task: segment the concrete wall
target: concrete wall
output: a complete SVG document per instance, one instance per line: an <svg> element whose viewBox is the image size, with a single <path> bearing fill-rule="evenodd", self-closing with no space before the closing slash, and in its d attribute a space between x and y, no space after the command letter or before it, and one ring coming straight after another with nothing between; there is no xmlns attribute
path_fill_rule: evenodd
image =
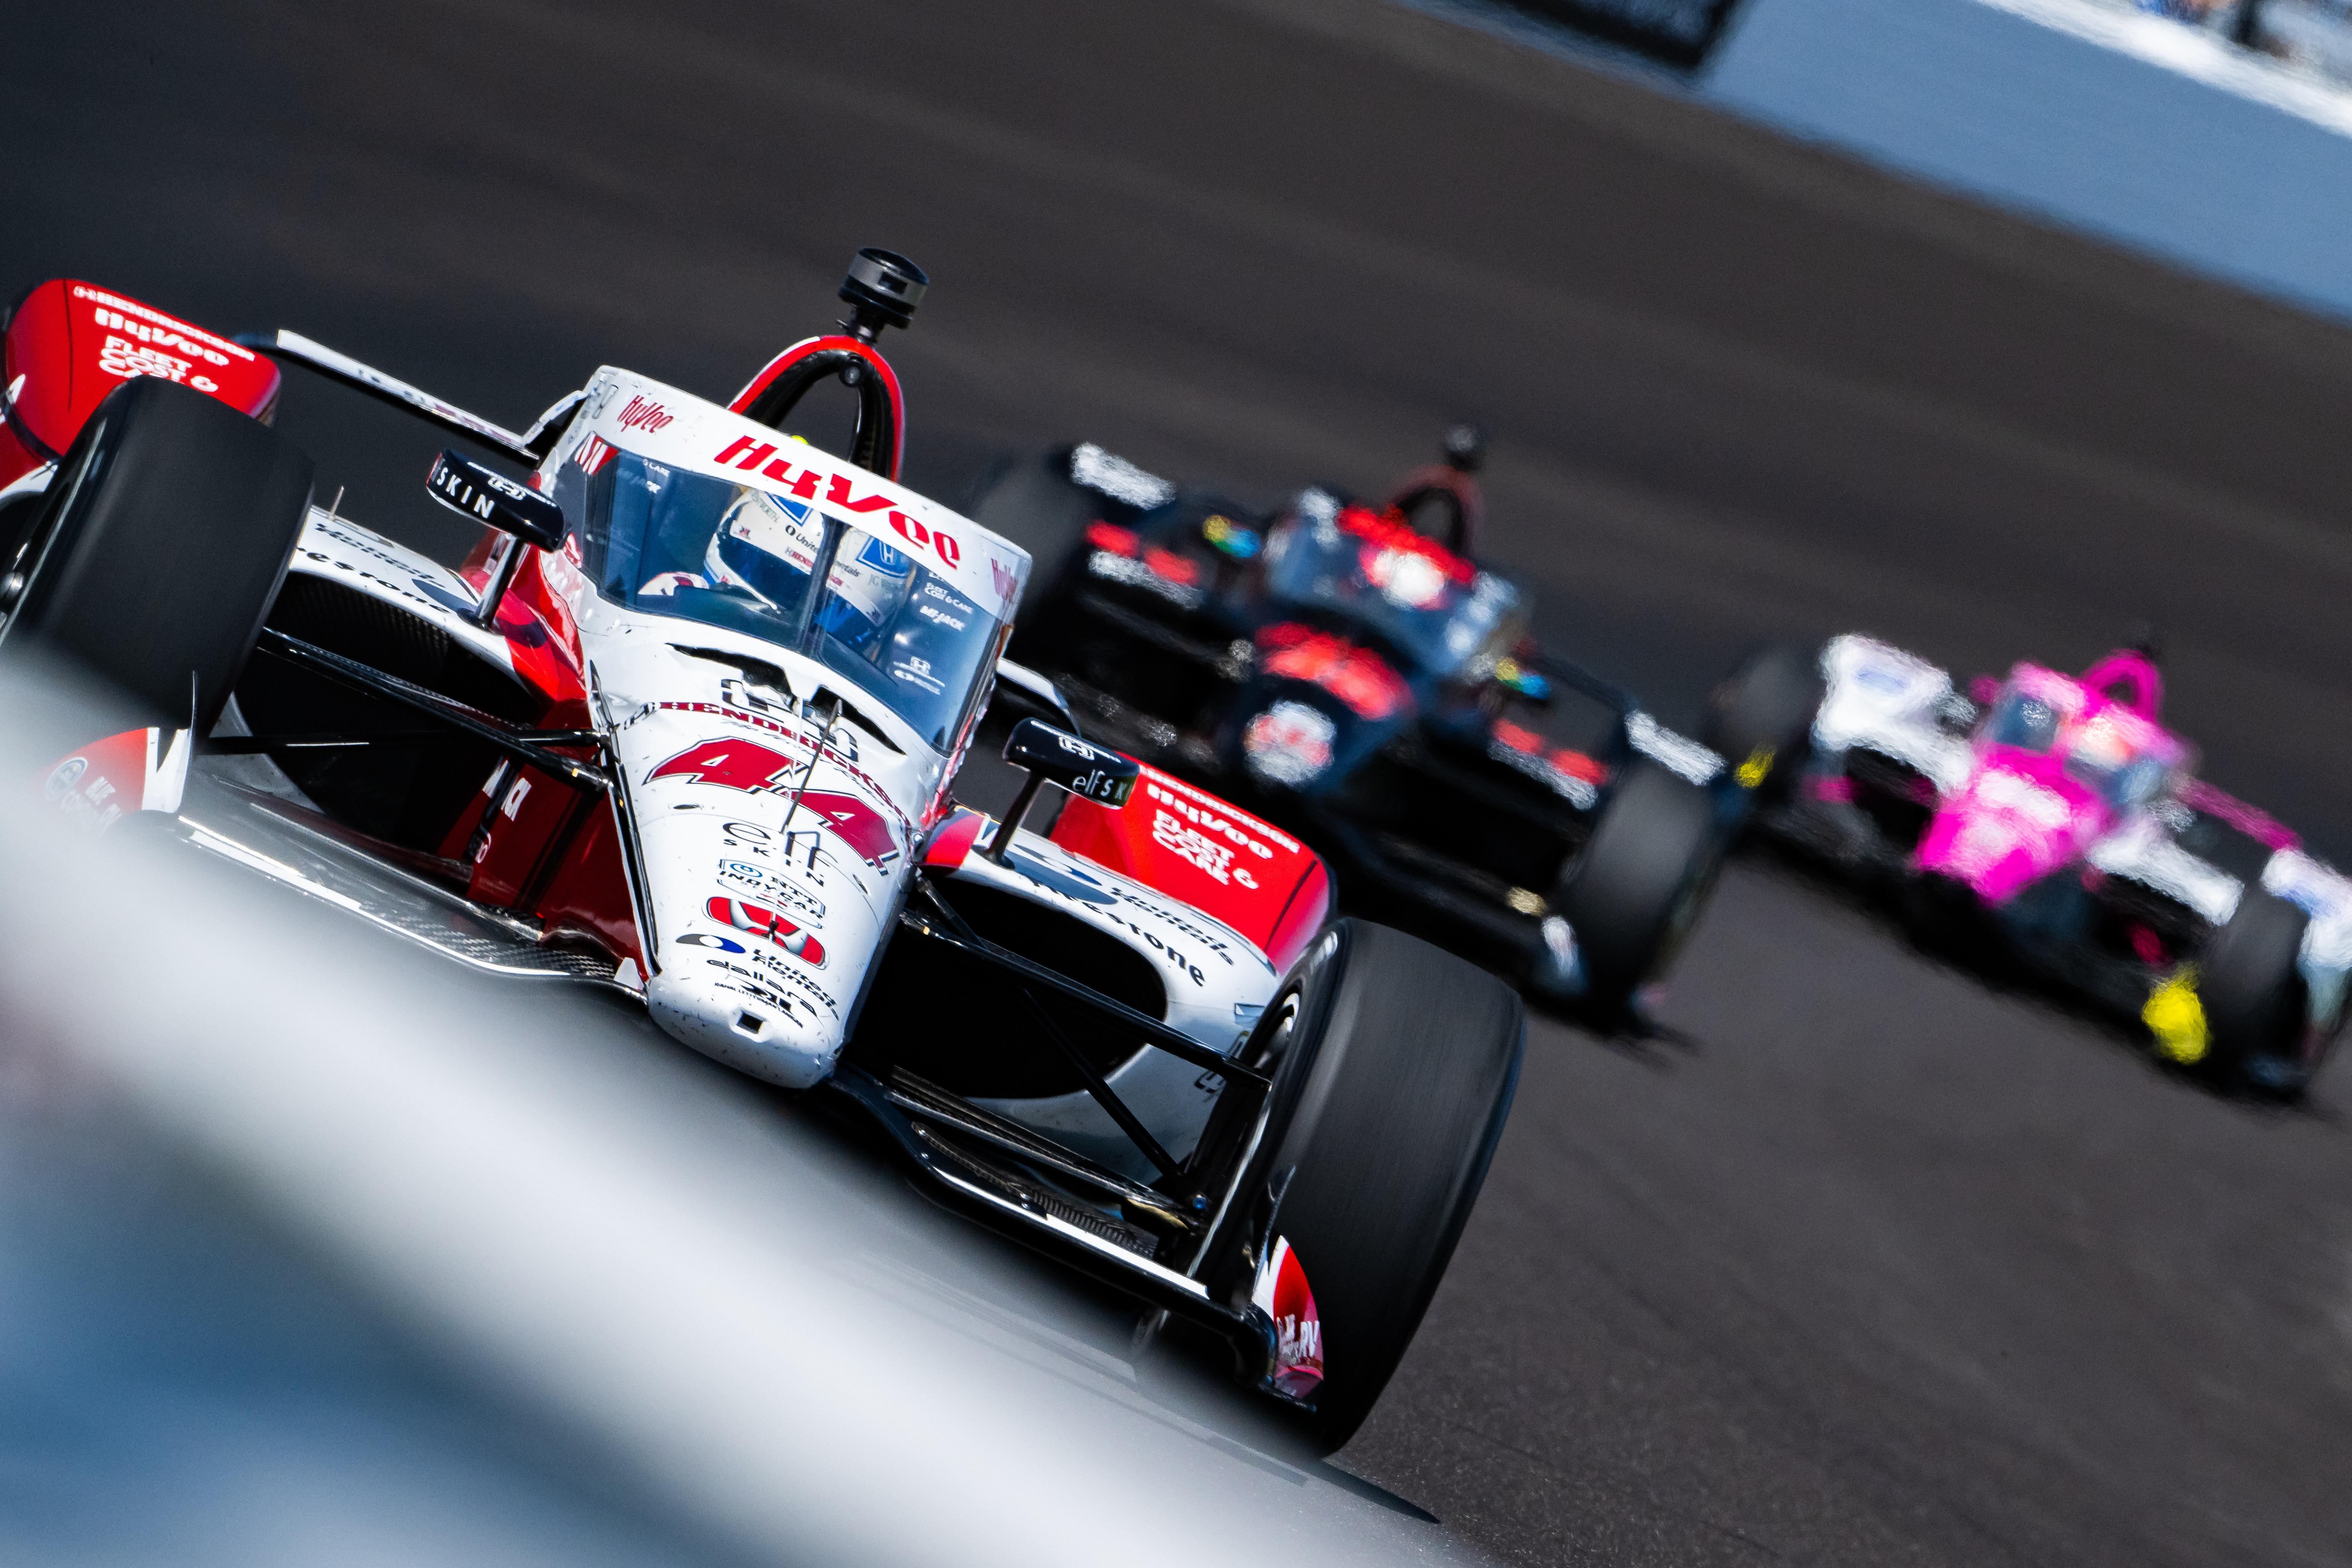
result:
<svg viewBox="0 0 2352 1568"><path fill-rule="evenodd" d="M1919 176L2159 255L2173 263L2340 316L2352 317L2352 96L2290 79L2168 22L2054 0L1753 0L1705 78L1686 90L1710 103Z"/></svg>

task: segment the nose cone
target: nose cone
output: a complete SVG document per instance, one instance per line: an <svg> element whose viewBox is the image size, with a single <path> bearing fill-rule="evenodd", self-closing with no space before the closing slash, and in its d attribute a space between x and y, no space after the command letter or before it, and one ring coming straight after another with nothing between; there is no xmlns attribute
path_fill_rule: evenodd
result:
<svg viewBox="0 0 2352 1568"><path fill-rule="evenodd" d="M1925 874L1992 902L2014 894L2041 873L2047 857L2041 840L2046 837L2007 815L1949 807L1939 813L1920 844L1916 868Z"/></svg>
<svg viewBox="0 0 2352 1568"><path fill-rule="evenodd" d="M655 1022L683 1043L764 1080L796 1089L817 1083L832 1070L865 977L882 947L897 875L912 837L909 824L845 742L812 773L807 760L814 727L769 719L713 701L675 701L643 710L617 736L622 763L629 769L639 860L655 943L646 1000Z"/></svg>
<svg viewBox="0 0 2352 1568"><path fill-rule="evenodd" d="M838 1031L807 1005L787 997L743 963L740 956L714 949L694 963L679 963L649 982L646 992L647 1009L659 1026L688 1047L750 1075L791 1089L813 1087L830 1073L843 1044Z"/></svg>
<svg viewBox="0 0 2352 1568"><path fill-rule="evenodd" d="M2074 858L2100 825L2095 805L2063 780L2033 779L2008 771L1989 769L1979 773L1969 788L1939 808L1916 850L1916 869L1957 881L1988 902L2000 903Z"/></svg>

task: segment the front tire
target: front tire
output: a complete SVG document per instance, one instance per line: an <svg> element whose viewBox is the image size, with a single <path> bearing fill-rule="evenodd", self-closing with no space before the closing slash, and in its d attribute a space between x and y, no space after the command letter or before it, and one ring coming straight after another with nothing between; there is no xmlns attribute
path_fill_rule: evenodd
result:
<svg viewBox="0 0 2352 1568"><path fill-rule="evenodd" d="M1570 929L1585 982L1580 1000L1597 1016L1612 1023L1627 1016L1639 988L1664 973L1696 915L1722 862L1724 845L1716 800L1709 791L1644 760L1630 762L1581 855L1565 869L1549 901Z"/></svg>
<svg viewBox="0 0 2352 1568"><path fill-rule="evenodd" d="M2221 1072L2280 1092L2299 1093L2307 1084L2311 1065L2305 1058L2308 999L2298 960L2308 918L2303 909L2250 884L2228 922L2217 932L2200 961L2198 988L2210 1031L2211 1065Z"/></svg>
<svg viewBox="0 0 2352 1568"><path fill-rule="evenodd" d="M1239 1300L1247 1300L1259 1249L1282 1237L1302 1265L1320 1318L1325 1373L1308 1411L1294 1412L1299 1436L1319 1454L1343 1447L1370 1412L1405 1352L1437 1288L1491 1163L1515 1089L1524 1045L1524 1011L1515 993L1481 969L1412 937L1349 919L1334 924L1268 1016L1288 1016L1288 1037L1276 1069L1267 1128L1223 1234L1212 1242L1209 1279Z"/></svg>
<svg viewBox="0 0 2352 1568"><path fill-rule="evenodd" d="M1767 799L1782 799L1790 789L1810 751L1811 730L1827 690L1820 668L1821 649L1773 644L1750 656L1713 692L1701 740L1727 761L1738 780Z"/></svg>
<svg viewBox="0 0 2352 1568"><path fill-rule="evenodd" d="M46 507L19 550L8 584L15 595L0 633L0 661L59 655L103 681L113 702L106 721L122 728L189 725L208 734L232 689L280 584L309 509L313 465L289 440L217 400L159 378L141 377L117 387L94 412L61 463Z"/></svg>

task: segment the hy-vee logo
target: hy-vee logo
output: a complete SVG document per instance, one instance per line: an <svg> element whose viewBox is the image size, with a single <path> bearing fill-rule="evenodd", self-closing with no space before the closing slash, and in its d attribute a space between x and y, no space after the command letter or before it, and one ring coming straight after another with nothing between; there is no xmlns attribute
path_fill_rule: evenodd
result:
<svg viewBox="0 0 2352 1568"><path fill-rule="evenodd" d="M747 436L738 437L712 458L718 464L760 472L788 486L792 494L803 500L815 500L822 486L825 504L859 514L887 511L889 527L913 545L929 550L950 567L961 563L961 547L952 534L932 529L892 507L892 499L886 494L856 496L848 476L803 466L795 474L792 465L777 456L777 444L756 441Z"/></svg>
<svg viewBox="0 0 2352 1568"><path fill-rule="evenodd" d="M791 777L806 771L806 766L756 742L737 739L719 739L701 742L665 761L647 774L647 784L666 777L748 792L787 793ZM865 860L878 869L901 852L887 820L864 801L845 793L810 790L801 795L801 808L813 814Z"/></svg>

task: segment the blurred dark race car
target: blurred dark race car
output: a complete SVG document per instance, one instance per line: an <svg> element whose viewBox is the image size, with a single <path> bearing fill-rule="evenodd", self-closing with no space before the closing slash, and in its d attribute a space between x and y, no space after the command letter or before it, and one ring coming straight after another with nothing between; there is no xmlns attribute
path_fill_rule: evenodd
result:
<svg viewBox="0 0 2352 1568"><path fill-rule="evenodd" d="M2305 852L2294 831L2195 775L2195 749L2162 723L2163 680L2147 647L2118 649L2076 678L2028 662L1958 690L1946 670L1869 637L1845 635L1817 649L1769 647L1748 660L1715 692L1708 738L1759 780L1754 829L1894 898L1932 945L1976 950L2146 1023L2161 1055L2274 1092L2299 1094L2318 1068L2341 1026L2352 951L2352 880Z"/></svg>
<svg viewBox="0 0 2352 1568"><path fill-rule="evenodd" d="M976 489L972 515L1032 552L1037 577L1013 646L1017 658L1048 674L1109 742L1242 800L1316 847L1333 863L1348 905L1411 926L1510 975L1540 1001L1575 1007L1612 1025L1635 1019L1637 998L1664 971L1707 892L1744 793L1716 754L1664 727L1616 685L1533 647L1524 593L1475 559L1483 437L1465 426L1448 433L1444 462L1409 473L1387 500L1368 503L1333 487L1309 487L1267 515L1208 489L1181 489L1091 444L1004 467ZM1162 830L1223 845L1220 827L1169 805ZM1546 734L1577 714L1592 721L1565 745Z"/></svg>
<svg viewBox="0 0 2352 1568"><path fill-rule="evenodd" d="M993 697L1058 711L1051 687L1000 659L1030 565L1017 546L898 483L904 409L878 331L908 323L928 280L902 257L863 251L841 290L852 319L783 352L727 405L608 365L518 434L290 332L230 340L91 284L53 280L23 297L7 322L0 476L0 663L26 680L66 660L107 684L102 718L78 717L35 787L62 821L136 826L515 984L607 987L684 1045L790 1090L825 1087L873 1121L929 1195L1126 1293L1150 1343L1223 1357L1268 1410L1322 1451L1344 1442L1381 1393L1437 1286L1501 1131L1523 1047L1520 999L1478 967L1400 932L1329 916L1328 877L1313 853L1237 806L1032 716L1009 728L1003 754L1028 781L996 820L958 803L959 772ZM426 469L428 492L479 526L479 544L455 571L312 500L310 460L269 426L285 363L331 376L528 470L518 479L445 449ZM825 453L786 428L808 392L847 385L857 407L847 456ZM1061 808L1048 834L1023 826L1049 784ZM1194 833L1171 842L1158 825L1171 811Z"/></svg>

